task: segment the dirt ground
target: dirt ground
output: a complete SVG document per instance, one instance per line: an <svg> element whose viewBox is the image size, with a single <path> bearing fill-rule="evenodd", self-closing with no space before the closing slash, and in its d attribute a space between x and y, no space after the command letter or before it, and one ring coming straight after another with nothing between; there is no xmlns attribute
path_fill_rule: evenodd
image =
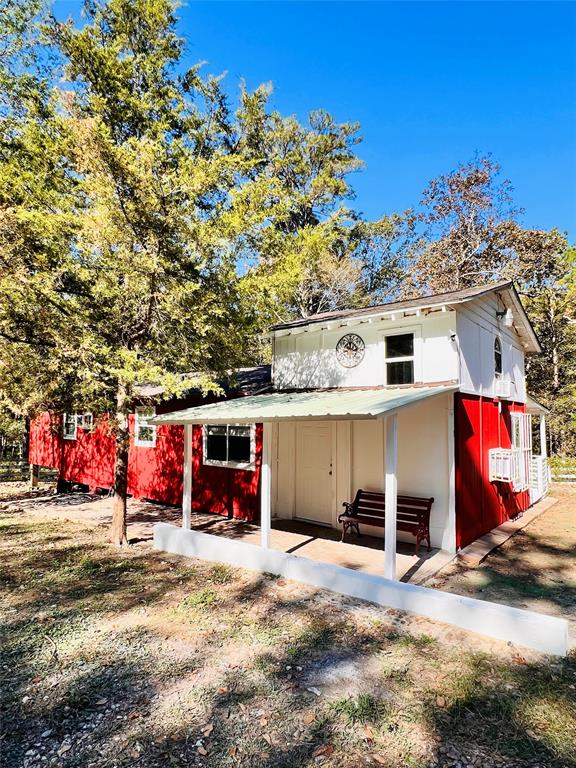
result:
<svg viewBox="0 0 576 768"><path fill-rule="evenodd" d="M468 634L451 627L265 575L154 552L144 540L124 551L107 544L105 530L82 522L40 518L20 511L0 510L2 639L0 765L12 768L44 765L104 768L185 766L270 768L386 766L390 768L492 768L562 768L576 765L576 657L554 659ZM569 494L514 539L527 536L525 554L513 551L524 582L534 583L532 592L513 586L510 570L497 563L506 550L495 554L471 576L458 568L445 575L443 587L493 599L544 600L568 615L574 608L574 534L573 499ZM545 521L555 508L553 524Z"/></svg>
<svg viewBox="0 0 576 768"><path fill-rule="evenodd" d="M555 484L552 494L557 500L556 504L505 543L476 568L470 568L456 561L441 571L436 578L428 582L427 586L537 611L543 613L562 616L570 621L571 642L576 643L576 484Z"/></svg>

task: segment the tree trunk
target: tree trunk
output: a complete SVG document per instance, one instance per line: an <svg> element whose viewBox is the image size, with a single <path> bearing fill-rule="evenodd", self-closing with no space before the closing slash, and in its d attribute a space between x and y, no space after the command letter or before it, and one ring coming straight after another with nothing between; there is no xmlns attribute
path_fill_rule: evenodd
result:
<svg viewBox="0 0 576 768"><path fill-rule="evenodd" d="M111 543L121 546L128 545L127 530L127 497L128 475L129 435L128 415L130 402L128 390L123 385L119 384L118 388L115 432L116 436L116 451L114 489L114 500L111 533Z"/></svg>

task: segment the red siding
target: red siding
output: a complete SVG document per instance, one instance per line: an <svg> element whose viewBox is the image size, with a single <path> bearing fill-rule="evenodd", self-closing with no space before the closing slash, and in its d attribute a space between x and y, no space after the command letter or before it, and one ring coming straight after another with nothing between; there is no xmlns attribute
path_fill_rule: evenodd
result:
<svg viewBox="0 0 576 768"><path fill-rule="evenodd" d="M97 488L107 489L113 486L115 452L114 440L106 417L97 420L93 431L89 432L78 428L76 441L62 439L61 416L43 413L32 422L30 437L30 463L57 469L61 478L68 481L87 485L92 492ZM262 431L260 424L256 426L256 471L207 466L202 463L202 428L195 425L193 432L193 510L208 511L247 520L257 520L259 509L259 485ZM134 419L133 414L129 418L131 437L128 474L128 493L136 498L143 498L177 505L181 505L183 474L183 428L179 426L157 426L156 447L136 446L133 441Z"/></svg>
<svg viewBox="0 0 576 768"><path fill-rule="evenodd" d="M461 548L530 506L529 492L514 493L509 484L489 482L489 449L497 447L510 447L510 412L525 410L525 405L502 402L500 407L498 401L477 396L455 394L456 534L457 546Z"/></svg>
<svg viewBox="0 0 576 768"><path fill-rule="evenodd" d="M250 471L203 465L202 427L196 424L193 429L193 510L207 510L228 516L252 521L259 518L259 487L262 441L262 425L256 425L256 470Z"/></svg>

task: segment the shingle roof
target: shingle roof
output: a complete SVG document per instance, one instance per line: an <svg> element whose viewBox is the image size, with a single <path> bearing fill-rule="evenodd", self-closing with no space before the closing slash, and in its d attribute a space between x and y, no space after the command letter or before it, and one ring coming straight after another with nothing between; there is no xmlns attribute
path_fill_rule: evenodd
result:
<svg viewBox="0 0 576 768"><path fill-rule="evenodd" d="M334 319L357 317L376 314L380 311L387 312L397 310L414 309L439 304L461 303L495 291L513 288L513 283L509 281L502 281L496 283L486 284L465 289L418 297L410 299L390 302L363 308L341 310L316 314L309 317L275 325L271 329L272 331L303 326L319 322L324 322Z"/></svg>
<svg viewBox="0 0 576 768"><path fill-rule="evenodd" d="M218 383L227 395L232 394L251 395L264 390L271 386L271 365L266 365L242 368L231 371L225 379L219 379ZM153 398L160 397L165 390L162 386L144 383L136 386L135 391L137 396L143 398ZM191 378L190 388L186 391L190 393L199 390L197 380L201 374L197 373L182 374L182 379Z"/></svg>

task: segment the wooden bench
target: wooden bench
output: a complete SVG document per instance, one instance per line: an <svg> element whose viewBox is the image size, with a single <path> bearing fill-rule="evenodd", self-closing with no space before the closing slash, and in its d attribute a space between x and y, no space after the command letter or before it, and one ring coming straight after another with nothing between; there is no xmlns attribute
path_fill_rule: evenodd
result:
<svg viewBox="0 0 576 768"><path fill-rule="evenodd" d="M345 511L339 516L338 520L342 525L342 534L341 541L344 541L346 532L354 527L359 536L359 523L373 526L384 527L385 523L385 497L383 493L360 490L356 494L354 502L344 502ZM418 555L420 541L428 541L428 551L430 551L430 540L429 525L430 513L434 498L428 498L397 495L397 530L408 532L416 536L416 546L415 551Z"/></svg>

